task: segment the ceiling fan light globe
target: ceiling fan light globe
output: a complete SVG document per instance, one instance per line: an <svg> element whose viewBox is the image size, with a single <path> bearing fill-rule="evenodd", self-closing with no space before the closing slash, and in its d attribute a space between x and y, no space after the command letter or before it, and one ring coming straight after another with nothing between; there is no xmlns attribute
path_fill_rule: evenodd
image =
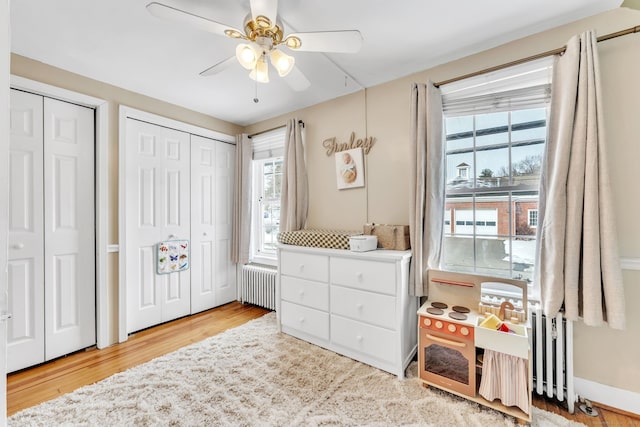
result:
<svg viewBox="0 0 640 427"><path fill-rule="evenodd" d="M236 48L236 57L239 63L246 69L250 70L255 69L258 58L256 51L249 44L241 43Z"/></svg>
<svg viewBox="0 0 640 427"><path fill-rule="evenodd" d="M272 64L277 71L280 77L283 77L289 74L293 68L295 64L295 58L286 54L279 50L275 49L271 51L270 58Z"/></svg>
<svg viewBox="0 0 640 427"><path fill-rule="evenodd" d="M267 62L261 60L257 62L255 68L251 72L249 76L252 80L255 80L261 83L268 83L269 81L268 70L268 66Z"/></svg>

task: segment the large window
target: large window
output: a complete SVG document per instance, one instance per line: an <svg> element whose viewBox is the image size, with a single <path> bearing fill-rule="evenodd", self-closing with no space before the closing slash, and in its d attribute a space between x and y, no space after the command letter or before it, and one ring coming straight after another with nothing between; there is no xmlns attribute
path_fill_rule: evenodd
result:
<svg viewBox="0 0 640 427"><path fill-rule="evenodd" d="M282 181L283 165L284 129L279 129L263 134L257 135L252 138L253 155L252 168L252 221L251 244L251 255L252 261L266 263L275 262L276 254L277 235L279 231L280 217L280 202Z"/></svg>
<svg viewBox="0 0 640 427"><path fill-rule="evenodd" d="M474 93L467 98L459 94L448 99L446 93L443 99L445 118L446 181L445 200L445 223L443 253L443 266L446 270L469 272L494 276L523 279L531 282L535 256L539 180L547 131L548 84L542 85L537 82L528 94L526 85L520 84L517 90L502 87L497 92Z"/></svg>

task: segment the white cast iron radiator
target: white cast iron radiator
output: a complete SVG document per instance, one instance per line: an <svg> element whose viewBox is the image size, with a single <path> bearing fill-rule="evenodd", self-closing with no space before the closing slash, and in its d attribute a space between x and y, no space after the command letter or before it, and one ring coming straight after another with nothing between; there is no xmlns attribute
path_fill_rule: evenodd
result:
<svg viewBox="0 0 640 427"><path fill-rule="evenodd" d="M253 264L246 264L241 267L240 294L239 296L242 303L246 302L272 310L276 309L276 299L275 295L277 270L271 267Z"/></svg>
<svg viewBox="0 0 640 427"><path fill-rule="evenodd" d="M573 360L573 322L565 319L561 313L551 319L543 314L542 307L538 304L531 306L532 322L533 372L534 389L539 396L545 393L551 398L555 396L558 401L567 400L568 411L574 414L574 405L577 399L574 389Z"/></svg>

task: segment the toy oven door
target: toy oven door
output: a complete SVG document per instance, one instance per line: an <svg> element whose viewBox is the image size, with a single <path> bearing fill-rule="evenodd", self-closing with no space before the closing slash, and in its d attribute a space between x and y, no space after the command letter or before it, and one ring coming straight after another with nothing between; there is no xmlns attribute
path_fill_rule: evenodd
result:
<svg viewBox="0 0 640 427"><path fill-rule="evenodd" d="M443 332L420 328L419 347L420 378L429 384L449 391L471 397L475 397L476 391L475 345L473 339L466 339Z"/></svg>

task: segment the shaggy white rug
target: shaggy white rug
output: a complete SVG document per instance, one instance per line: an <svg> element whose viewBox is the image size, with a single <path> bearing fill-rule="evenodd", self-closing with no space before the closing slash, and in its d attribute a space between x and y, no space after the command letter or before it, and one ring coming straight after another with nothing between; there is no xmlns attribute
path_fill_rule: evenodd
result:
<svg viewBox="0 0 640 427"><path fill-rule="evenodd" d="M8 426L52 426L56 425L85 426L398 426L514 426L514 419L441 391L424 388L417 376L417 366L415 362L409 367L406 380L398 380L395 376L278 332L274 312L244 325L171 353L68 394L20 412L9 418ZM549 412L534 409L533 426L581 426Z"/></svg>

